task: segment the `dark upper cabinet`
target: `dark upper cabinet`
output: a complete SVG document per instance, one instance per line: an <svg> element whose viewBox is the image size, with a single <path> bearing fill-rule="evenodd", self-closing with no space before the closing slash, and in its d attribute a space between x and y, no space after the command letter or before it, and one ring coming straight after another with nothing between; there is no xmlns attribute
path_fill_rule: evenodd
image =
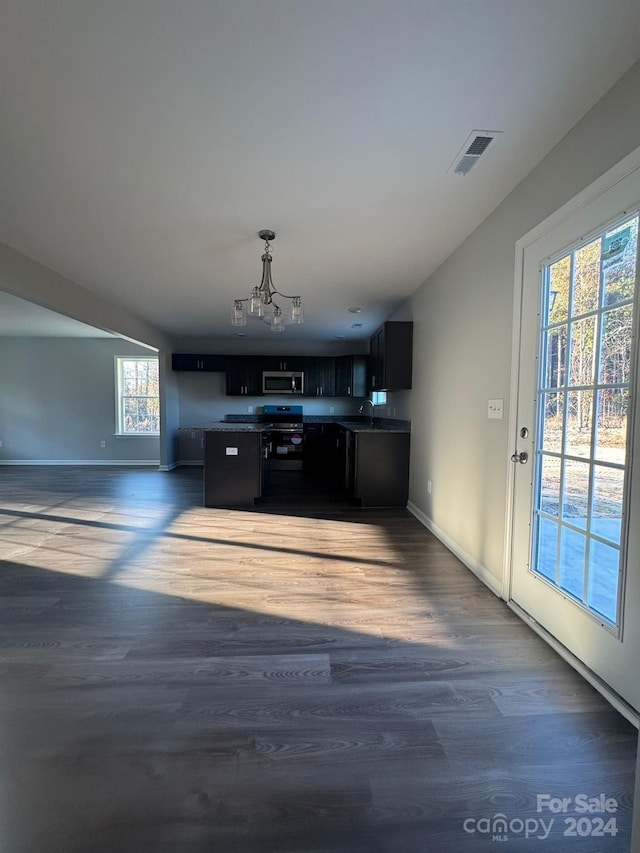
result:
<svg viewBox="0 0 640 853"><path fill-rule="evenodd" d="M250 356L244 357L234 356L228 358L226 376L226 395L239 396L256 396L262 394L262 359L257 356Z"/></svg>
<svg viewBox="0 0 640 853"><path fill-rule="evenodd" d="M260 356L262 370L271 371L303 371L305 359L301 356Z"/></svg>
<svg viewBox="0 0 640 853"><path fill-rule="evenodd" d="M304 360L304 390L303 395L308 397L327 396L335 396L335 357L306 357Z"/></svg>
<svg viewBox="0 0 640 853"><path fill-rule="evenodd" d="M390 391L412 389L412 351L413 323L390 321L383 324L370 339L370 367L371 379L370 386L372 391Z"/></svg>
<svg viewBox="0 0 640 853"><path fill-rule="evenodd" d="M366 397L368 392L367 387L368 357L364 355L349 355L336 357L335 362L335 396Z"/></svg>
<svg viewBox="0 0 640 853"><path fill-rule="evenodd" d="M175 371L193 371L216 372L224 372L227 368L227 357L223 355L195 354L188 354L174 353L172 356L172 369Z"/></svg>

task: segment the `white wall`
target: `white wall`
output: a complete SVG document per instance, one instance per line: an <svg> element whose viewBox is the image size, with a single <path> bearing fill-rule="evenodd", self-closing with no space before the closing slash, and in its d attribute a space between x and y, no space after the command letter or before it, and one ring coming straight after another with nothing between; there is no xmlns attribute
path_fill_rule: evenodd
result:
<svg viewBox="0 0 640 853"><path fill-rule="evenodd" d="M414 323L414 390L390 396L399 417L411 418L412 426L410 501L473 563L486 570L498 583L502 580L508 458L513 451L514 437L508 434L509 399L515 242L640 144L640 64L635 65L399 310L393 319L412 319ZM505 399L505 419L487 420L487 401L491 398ZM432 480L432 494L427 494L427 480ZM473 181L473 173L459 180Z"/></svg>
<svg viewBox="0 0 640 853"><path fill-rule="evenodd" d="M115 355L149 355L149 350L124 340L105 338L20 338L0 337L0 435L3 445L0 449L0 464L23 462L158 462L160 457L160 441L158 436L116 436L115 391ZM99 446L101 441L107 442L104 449Z"/></svg>

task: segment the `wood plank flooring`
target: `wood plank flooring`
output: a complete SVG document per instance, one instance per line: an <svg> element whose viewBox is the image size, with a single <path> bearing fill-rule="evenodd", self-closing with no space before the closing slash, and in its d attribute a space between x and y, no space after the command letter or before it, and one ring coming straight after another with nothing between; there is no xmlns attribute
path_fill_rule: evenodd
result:
<svg viewBox="0 0 640 853"><path fill-rule="evenodd" d="M255 511L203 509L201 471L193 468L164 473L144 469L0 468L0 665L1 853L400 853L510 851L629 851L637 732L404 510L358 510L312 489L274 493ZM588 813L576 838L562 834L578 822L573 797L602 795L617 800L616 834L593 835L606 823ZM537 794L573 798L566 813L537 812ZM506 839L497 842L485 828L501 813L508 822Z"/></svg>

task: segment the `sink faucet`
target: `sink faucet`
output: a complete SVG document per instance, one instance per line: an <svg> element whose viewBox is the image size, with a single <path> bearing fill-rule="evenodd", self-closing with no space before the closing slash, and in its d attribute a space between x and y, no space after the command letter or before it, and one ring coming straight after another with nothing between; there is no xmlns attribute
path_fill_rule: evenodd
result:
<svg viewBox="0 0 640 853"><path fill-rule="evenodd" d="M375 414L375 408L373 402L369 399L365 399L361 405L359 409L359 414L364 414L366 406L370 406L370 417L371 425L373 426Z"/></svg>

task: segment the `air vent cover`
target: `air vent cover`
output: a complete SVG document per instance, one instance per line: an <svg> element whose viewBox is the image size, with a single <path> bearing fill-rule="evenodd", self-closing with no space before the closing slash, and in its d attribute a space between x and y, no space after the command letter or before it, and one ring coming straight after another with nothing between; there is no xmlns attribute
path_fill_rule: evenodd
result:
<svg viewBox="0 0 640 853"><path fill-rule="evenodd" d="M467 175L486 151L492 141L502 131L473 130L458 153L448 171L460 175Z"/></svg>

